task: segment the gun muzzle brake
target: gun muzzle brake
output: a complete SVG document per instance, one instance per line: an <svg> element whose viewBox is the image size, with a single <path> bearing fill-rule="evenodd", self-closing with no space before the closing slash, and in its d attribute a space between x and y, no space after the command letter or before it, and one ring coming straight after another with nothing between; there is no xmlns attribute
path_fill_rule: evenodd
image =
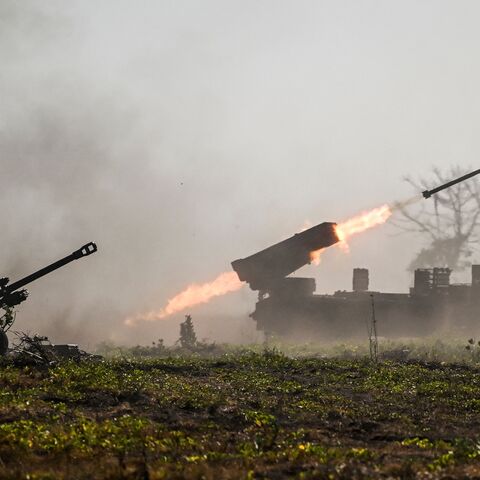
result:
<svg viewBox="0 0 480 480"><path fill-rule="evenodd" d="M81 258L97 252L97 245L93 242L89 242L76 251L72 254L76 259Z"/></svg>
<svg viewBox="0 0 480 480"><path fill-rule="evenodd" d="M428 190L426 190L422 192L423 197L426 199L430 198L431 196L431 192Z"/></svg>

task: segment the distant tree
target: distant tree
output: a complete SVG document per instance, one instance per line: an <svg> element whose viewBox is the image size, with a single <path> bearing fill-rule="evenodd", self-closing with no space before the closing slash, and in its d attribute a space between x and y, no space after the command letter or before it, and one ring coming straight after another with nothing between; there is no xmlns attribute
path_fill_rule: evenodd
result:
<svg viewBox="0 0 480 480"><path fill-rule="evenodd" d="M443 266L455 269L463 269L471 264L469 260L473 252L473 245L478 241L477 232L479 224L480 206L480 185L477 176L433 195L430 199L417 203L415 207L407 205L399 205L400 217L395 224L403 231L420 233L428 243L420 250L409 266L410 270L424 267ZM469 172L470 169L458 166L454 166L444 173L438 168L432 168L432 178L428 180L406 177L405 180L418 192L431 189Z"/></svg>
<svg viewBox="0 0 480 480"><path fill-rule="evenodd" d="M193 325L192 319L191 315L185 315L185 321L180 324L180 336L178 341L182 347L187 348L194 348L197 344L197 340Z"/></svg>

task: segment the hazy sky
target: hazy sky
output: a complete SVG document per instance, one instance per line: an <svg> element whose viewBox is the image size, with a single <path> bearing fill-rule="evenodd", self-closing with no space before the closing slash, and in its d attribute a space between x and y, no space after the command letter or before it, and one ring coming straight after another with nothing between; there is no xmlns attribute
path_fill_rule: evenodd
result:
<svg viewBox="0 0 480 480"><path fill-rule="evenodd" d="M183 315L131 331L122 325L126 315L165 305L165 301L190 282L210 280L230 267L231 260L249 255L297 231L305 222L340 221L360 211L412 195L402 176L426 176L433 165L446 168L453 164L478 167L480 140L478 133L480 69L479 1L361 1L252 1L125 1L0 0L0 139L2 247L0 258L1 271L15 279L95 239L100 252L31 285L29 302L20 307L16 329L49 334L54 340L92 342L108 338L123 342L147 342L159 337L174 338ZM316 277L319 292L350 288L352 267L369 267L372 289L406 292L411 283L406 267L422 243L413 237L394 237L395 229L385 226L352 240L349 256L338 250L326 253L321 266L304 268L303 274ZM191 311L201 333L215 339L232 330L250 333L252 325L247 316L254 306L255 294L245 290Z"/></svg>

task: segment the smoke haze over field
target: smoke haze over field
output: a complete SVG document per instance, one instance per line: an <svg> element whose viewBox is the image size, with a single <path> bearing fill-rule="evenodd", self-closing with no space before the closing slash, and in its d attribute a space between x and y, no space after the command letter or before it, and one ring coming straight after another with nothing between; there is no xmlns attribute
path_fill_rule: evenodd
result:
<svg viewBox="0 0 480 480"><path fill-rule="evenodd" d="M341 221L363 210L410 197L412 192L402 180L403 175L427 175L433 164L443 169L454 163L474 166L480 156L477 119L480 113L478 2L418 1L187 1L29 1L0 0L0 139L2 247L0 254L0 273L16 279L68 253L91 240L97 241L100 252L30 285L31 298L20 307L15 329L47 334L55 341L79 341L90 345L107 338L119 342L148 342L159 337L174 340L182 315L131 330L122 323L127 316L163 306L166 300L190 283L207 281L230 268L230 260L246 256L298 231L304 222ZM320 267L308 266L303 273L316 277L318 292L350 288L352 267L369 267L374 290L407 291L411 281L405 269L420 243L413 238L392 236L395 231L386 225L352 240L349 255L337 249L324 253ZM253 324L248 318L256 296L246 288L191 311L200 339L254 338Z"/></svg>

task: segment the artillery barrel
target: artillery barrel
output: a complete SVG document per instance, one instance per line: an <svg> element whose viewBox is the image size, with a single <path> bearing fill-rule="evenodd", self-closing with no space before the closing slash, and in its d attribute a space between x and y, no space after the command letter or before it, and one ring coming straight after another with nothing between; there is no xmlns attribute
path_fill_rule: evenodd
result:
<svg viewBox="0 0 480 480"><path fill-rule="evenodd" d="M479 169L472 172L453 180L433 189L423 191L422 194L425 199L429 198L434 194L439 192L458 183L468 179L480 173L480 169Z"/></svg>
<svg viewBox="0 0 480 480"><path fill-rule="evenodd" d="M6 286L5 291L6 293L10 293L27 285L28 284L73 261L89 255L97 251L96 243L90 242L67 256L35 272L21 279Z"/></svg>

